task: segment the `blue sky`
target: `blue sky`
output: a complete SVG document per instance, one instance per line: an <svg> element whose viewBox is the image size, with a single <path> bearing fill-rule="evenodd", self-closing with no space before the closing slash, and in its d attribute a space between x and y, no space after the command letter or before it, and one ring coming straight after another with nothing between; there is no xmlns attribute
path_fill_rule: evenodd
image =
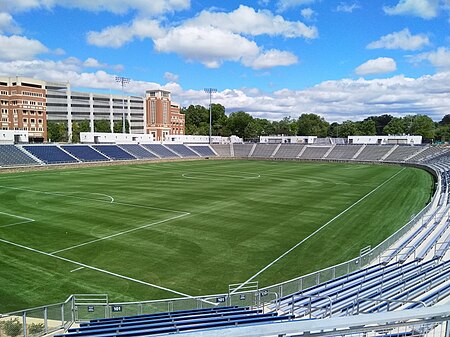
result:
<svg viewBox="0 0 450 337"><path fill-rule="evenodd" d="M126 89L131 94L143 95L146 89L164 88L172 91L174 100L185 106L192 104L208 105L208 96L202 91L205 86L219 89L213 100L224 105L228 112L244 110L259 118L280 119L287 116L296 118L302 113L318 113L330 121L359 120L371 115L386 113L397 115L425 113L437 121L450 111L450 0L337 0L258 0L252 1L150 0L0 0L0 76L24 76L60 82L70 82L73 88L109 92L119 90L113 76L118 75L133 79Z"/></svg>

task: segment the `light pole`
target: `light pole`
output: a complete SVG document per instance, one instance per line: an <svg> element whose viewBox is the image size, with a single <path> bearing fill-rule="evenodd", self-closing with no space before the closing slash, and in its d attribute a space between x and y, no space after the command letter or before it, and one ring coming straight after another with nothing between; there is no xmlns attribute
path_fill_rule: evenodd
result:
<svg viewBox="0 0 450 337"><path fill-rule="evenodd" d="M209 94L210 101L209 108L209 144L211 144L212 130L212 93L216 93L217 91L217 89L213 88L205 88L204 91Z"/></svg>
<svg viewBox="0 0 450 337"><path fill-rule="evenodd" d="M115 76L115 80L117 83L121 83L122 95L122 124L123 122L122 131L124 133L126 133L125 124L125 113L124 94L124 86L130 83L130 78L123 77L119 76Z"/></svg>

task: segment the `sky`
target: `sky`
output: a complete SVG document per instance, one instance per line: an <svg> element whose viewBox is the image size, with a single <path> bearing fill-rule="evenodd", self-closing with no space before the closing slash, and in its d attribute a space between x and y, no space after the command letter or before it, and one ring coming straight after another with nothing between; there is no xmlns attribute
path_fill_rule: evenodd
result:
<svg viewBox="0 0 450 337"><path fill-rule="evenodd" d="M172 91L172 100L184 107L194 104L209 105L209 97L204 88L215 88L211 101L224 105L228 113L243 110L256 117L277 120L287 117L297 118L303 113L317 113L328 121L361 120L369 116L387 113L398 117L410 114L425 114L437 121L450 112L450 0L256 0L250 1L150 0L0 0L0 76L23 76L57 82L69 82L74 90L120 93L120 85L115 82L115 75L131 78L124 90L129 94L144 96L146 90L163 89Z"/></svg>

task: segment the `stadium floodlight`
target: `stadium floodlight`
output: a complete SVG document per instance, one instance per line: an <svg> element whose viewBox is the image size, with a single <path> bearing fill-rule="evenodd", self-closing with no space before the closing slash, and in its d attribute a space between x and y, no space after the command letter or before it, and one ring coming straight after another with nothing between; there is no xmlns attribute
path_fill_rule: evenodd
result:
<svg viewBox="0 0 450 337"><path fill-rule="evenodd" d="M209 144L211 144L212 130L212 95L213 93L217 93L217 89L213 88L205 88L204 91L209 94L210 101L209 106Z"/></svg>
<svg viewBox="0 0 450 337"><path fill-rule="evenodd" d="M119 76L115 76L115 80L117 83L121 83L122 95L122 122L123 124L122 129L122 133L126 133L125 124L125 113L124 94L124 86L130 83L130 78L123 77Z"/></svg>

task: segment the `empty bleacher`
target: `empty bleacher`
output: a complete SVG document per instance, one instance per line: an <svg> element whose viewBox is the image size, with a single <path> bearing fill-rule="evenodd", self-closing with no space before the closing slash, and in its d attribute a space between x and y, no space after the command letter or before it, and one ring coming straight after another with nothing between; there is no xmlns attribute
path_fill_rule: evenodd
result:
<svg viewBox="0 0 450 337"><path fill-rule="evenodd" d="M441 155L447 152L449 152L449 149L440 147L431 146L420 152L416 155L408 159L407 162L420 162L428 160Z"/></svg>
<svg viewBox="0 0 450 337"><path fill-rule="evenodd" d="M0 145L0 167L23 166L35 165L39 163L31 157L25 153L19 148L13 145Z"/></svg>
<svg viewBox="0 0 450 337"><path fill-rule="evenodd" d="M98 151L105 155L106 156L114 160L131 160L136 159L136 158L124 150L120 148L116 145L94 145L93 147Z"/></svg>
<svg viewBox="0 0 450 337"><path fill-rule="evenodd" d="M351 160L357 153L361 148L361 145L336 145L328 155L325 159L346 160Z"/></svg>
<svg viewBox="0 0 450 337"><path fill-rule="evenodd" d="M193 151L183 144L167 144L166 147L167 147L172 151L176 153L182 157L199 157L199 155Z"/></svg>
<svg viewBox="0 0 450 337"><path fill-rule="evenodd" d="M188 147L203 157L215 157L216 155L212 149L207 145L191 145Z"/></svg>
<svg viewBox="0 0 450 337"><path fill-rule="evenodd" d="M59 337L98 336L106 337L121 336L125 337L138 336L144 336L164 334L171 334L192 331L198 331L228 327L235 327L252 325L262 323L281 322L293 319L292 315L279 315L276 313L263 313L259 310L254 310L244 307L220 307L214 308L187 310L116 318L93 320L87 323L83 323L78 327L68 329L67 333L55 335Z"/></svg>
<svg viewBox="0 0 450 337"><path fill-rule="evenodd" d="M256 144L233 144L234 152L234 156L240 158L244 158L249 156L251 151L255 145Z"/></svg>
<svg viewBox="0 0 450 337"><path fill-rule="evenodd" d="M383 160L386 161L403 161L417 153L423 149L423 147L417 146L408 146L404 145L406 146L399 146Z"/></svg>
<svg viewBox="0 0 450 337"><path fill-rule="evenodd" d="M142 144L143 147L147 149L161 158L179 158L180 156L168 148L161 144Z"/></svg>
<svg viewBox="0 0 450 337"><path fill-rule="evenodd" d="M274 158L284 159L293 158L297 158L300 153L303 149L305 145L301 144L282 144L276 153L275 152Z"/></svg>
<svg viewBox="0 0 450 337"><path fill-rule="evenodd" d="M392 148L394 146L386 145L366 145L364 149L361 152L355 159L359 161L378 161L382 159Z"/></svg>
<svg viewBox="0 0 450 337"><path fill-rule="evenodd" d="M158 159L159 157L147 150L143 147L138 144L121 144L118 146L134 156L135 157L139 159Z"/></svg>
<svg viewBox="0 0 450 337"><path fill-rule="evenodd" d="M73 156L77 158L81 161L83 162L106 161L110 160L110 159L87 145L64 145L60 147L62 148Z"/></svg>
<svg viewBox="0 0 450 337"><path fill-rule="evenodd" d="M304 159L322 159L326 153L330 150L330 146L307 146L306 148L299 158Z"/></svg>
<svg viewBox="0 0 450 337"><path fill-rule="evenodd" d="M280 144L256 144L256 146L252 154L251 153L251 157L260 158L270 158L279 145Z"/></svg>
<svg viewBox="0 0 450 337"><path fill-rule="evenodd" d="M43 162L47 164L75 163L79 161L64 151L60 148L54 145L41 145L31 146L27 145L23 147L24 149Z"/></svg>
<svg viewBox="0 0 450 337"><path fill-rule="evenodd" d="M232 156L231 151L231 144L213 144L211 145L215 152L221 157L230 157Z"/></svg>

